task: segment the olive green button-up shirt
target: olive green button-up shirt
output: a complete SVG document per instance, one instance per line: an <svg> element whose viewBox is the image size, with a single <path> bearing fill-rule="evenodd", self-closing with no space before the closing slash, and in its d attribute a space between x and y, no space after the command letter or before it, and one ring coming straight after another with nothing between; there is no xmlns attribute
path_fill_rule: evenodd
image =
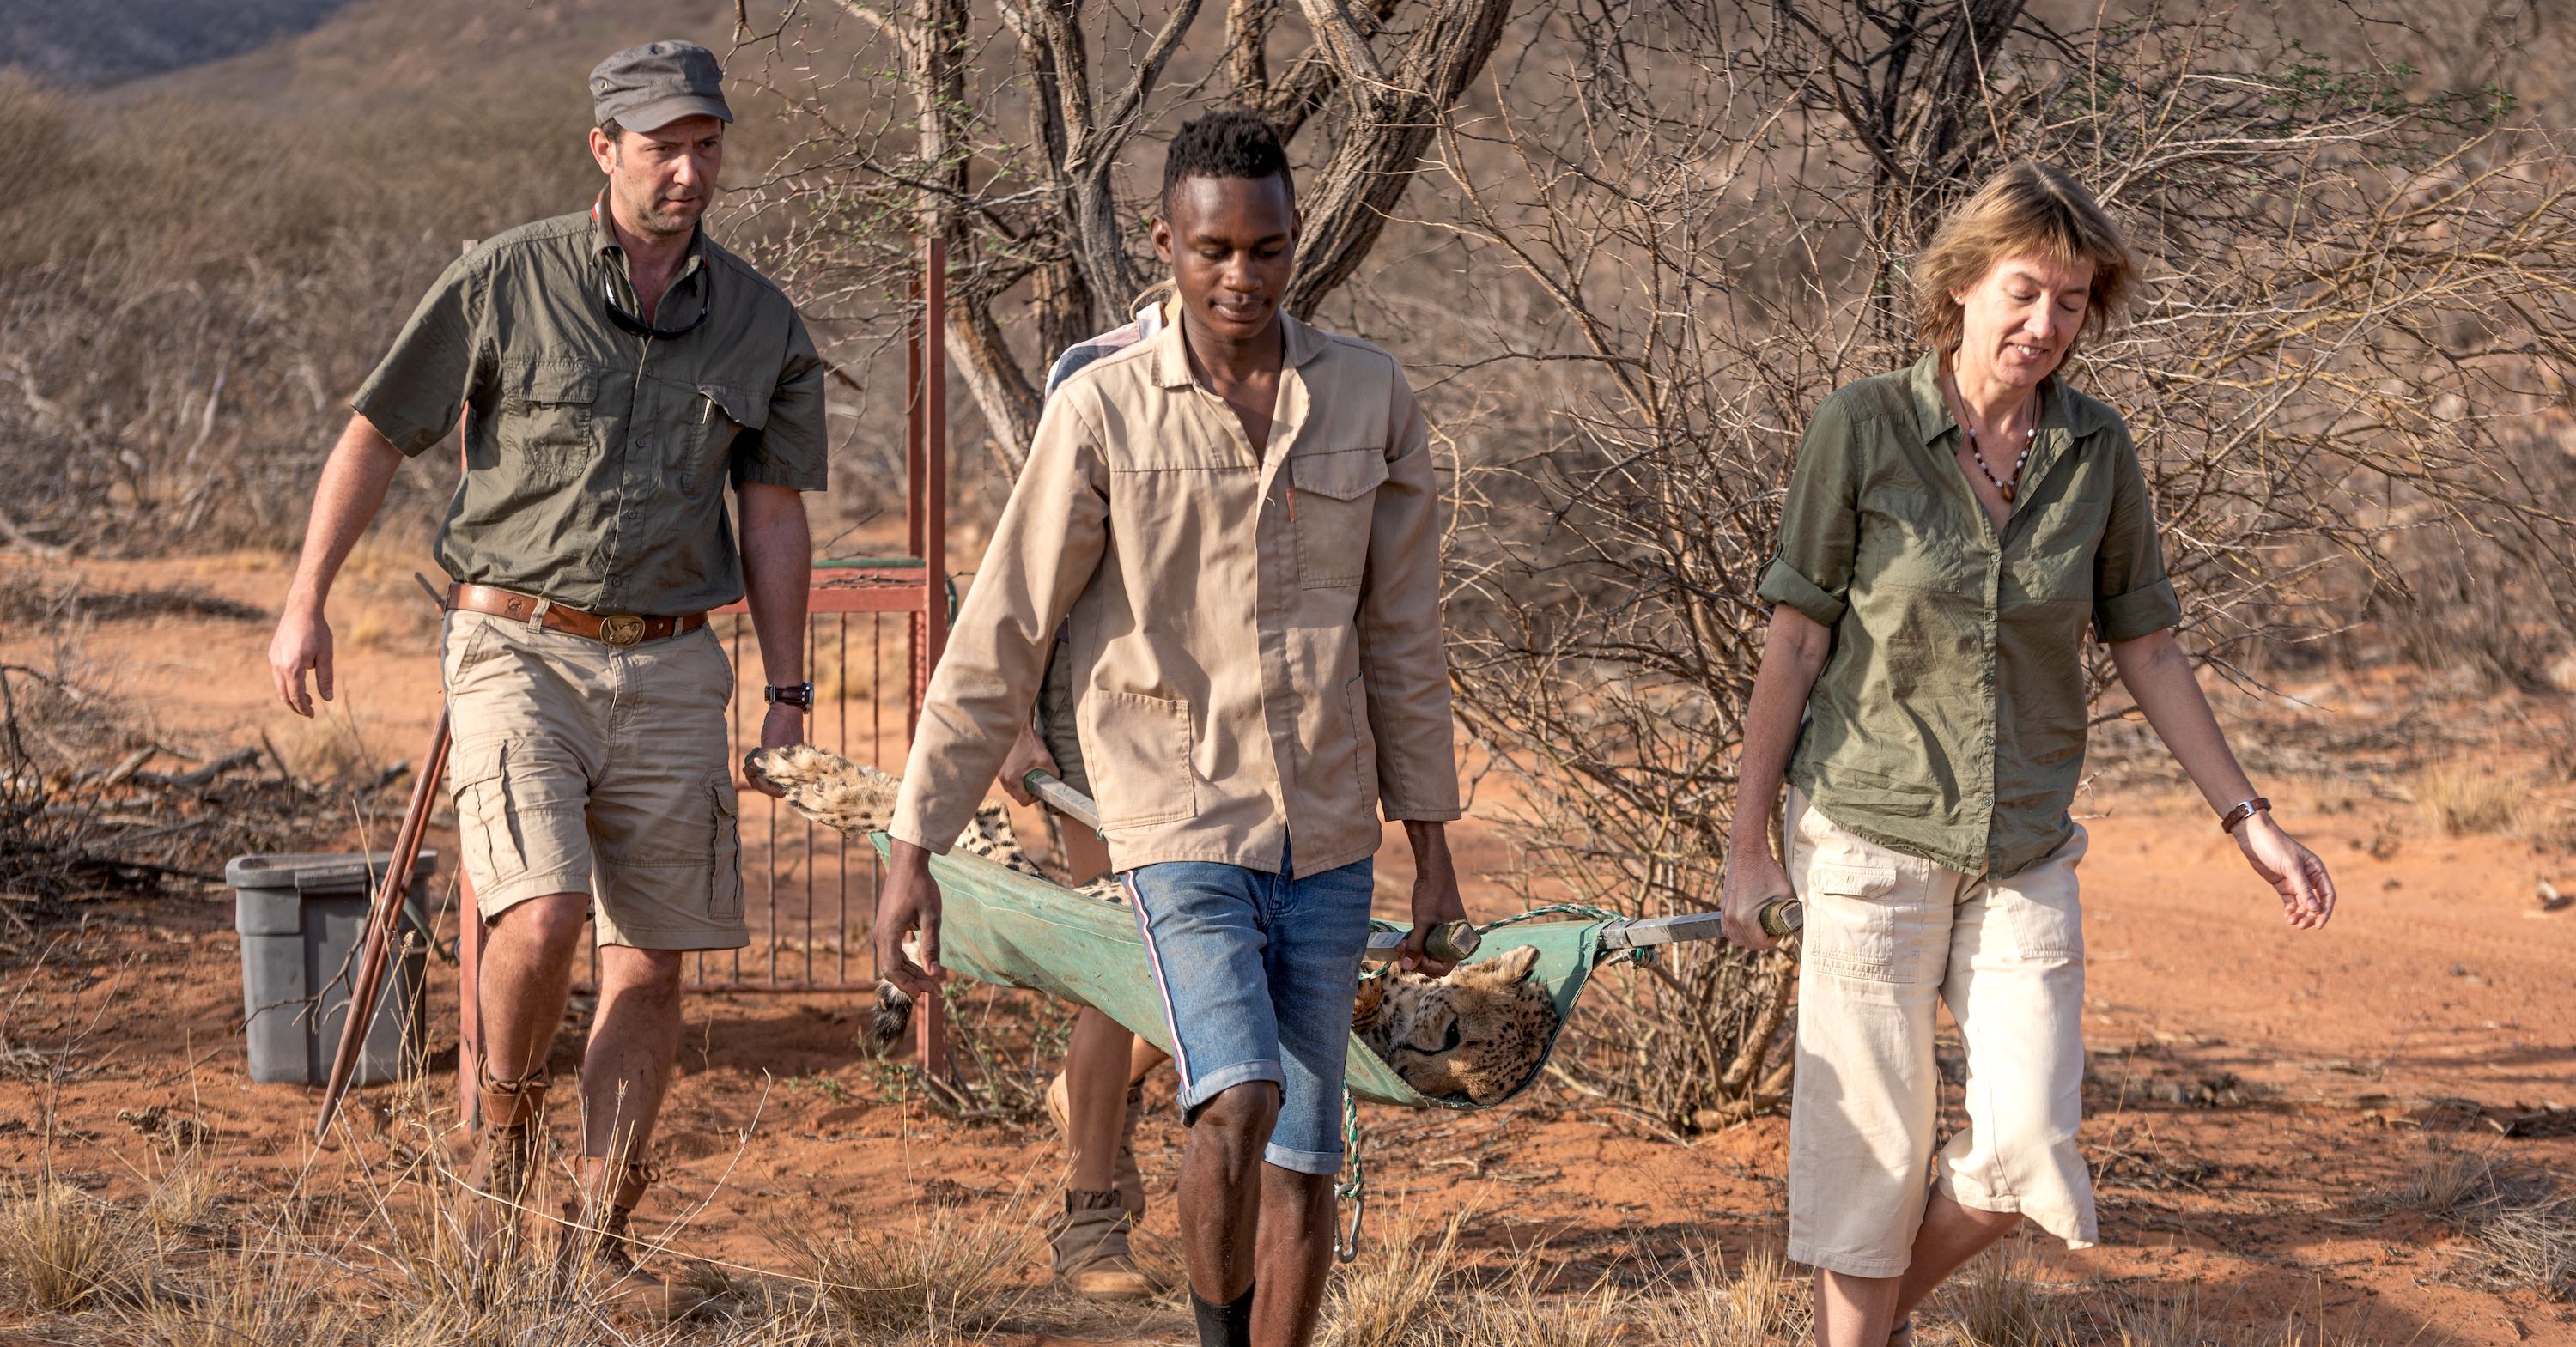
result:
<svg viewBox="0 0 2576 1347"><path fill-rule="evenodd" d="M1912 367L1841 388L1820 407L1799 451L1783 510L1780 548L1757 591L1831 629L1834 644L1814 686L1789 776L1833 822L1869 840L1967 874L2008 875L2046 856L2073 835L2068 809L2081 774L2089 722L2082 645L2088 625L2106 643L2134 639L2180 622L2180 609L2164 568L2148 492L2127 427L2111 409L2052 378L2021 491L2000 534L1957 465L1958 429L1937 386L1939 358L1929 354Z"/></svg>
<svg viewBox="0 0 2576 1347"><path fill-rule="evenodd" d="M1070 615L1068 648L1078 733L1114 867L1205 860L1276 873L1285 855L1300 878L1370 857L1381 840L1381 819L1447 821L1461 815L1440 601L1438 491L1424 420L1398 363L1381 349L1283 317L1284 360L1266 450L1255 453L1234 410L1193 375L1181 322L1081 369L1055 390L929 686L889 832L903 841L944 853L980 803L1036 696L1058 625Z"/></svg>
<svg viewBox="0 0 2576 1347"><path fill-rule="evenodd" d="M591 612L698 613L743 597L742 567L722 498L728 480L820 491L826 483L823 365L790 300L750 266L700 233L653 320L674 336L647 336L616 324L607 303L637 313L623 253L606 223L586 211L522 226L485 241L446 269L349 405L405 454L416 455L443 440L467 408L466 469L438 536L438 558L453 579L529 592Z"/></svg>

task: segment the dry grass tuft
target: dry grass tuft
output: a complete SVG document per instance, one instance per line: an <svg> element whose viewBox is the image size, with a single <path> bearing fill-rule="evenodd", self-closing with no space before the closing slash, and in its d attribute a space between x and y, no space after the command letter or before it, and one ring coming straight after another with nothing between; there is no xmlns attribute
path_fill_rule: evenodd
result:
<svg viewBox="0 0 2576 1347"><path fill-rule="evenodd" d="M0 1189L0 1281L18 1303L39 1311L63 1313L142 1296L150 1288L157 1246L146 1228L129 1212L91 1197L57 1178L48 1168L26 1182Z"/></svg>
<svg viewBox="0 0 2576 1347"><path fill-rule="evenodd" d="M2416 790L2418 803L2428 822L2447 836L2510 832L2520 824L2527 792L2516 782L2500 775L2490 766L2464 760L2427 770L2419 778Z"/></svg>
<svg viewBox="0 0 2576 1347"><path fill-rule="evenodd" d="M1455 1290L1450 1284L1458 1271L1456 1244L1462 1227L1472 1214L1462 1210L1447 1222L1435 1240L1423 1241L1416 1232L1399 1230L1368 1244L1357 1262L1339 1269L1328 1284L1319 1347L1401 1347L1447 1329Z"/></svg>
<svg viewBox="0 0 2576 1347"><path fill-rule="evenodd" d="M939 1206L916 1214L909 1228L864 1234L853 1225L831 1236L793 1225L774 1226L770 1236L788 1255L793 1272L815 1284L816 1292L845 1332L864 1343L909 1344L961 1341L1009 1316L1027 1293L1018 1278L1032 1260L1031 1222L1016 1200L1000 1213L957 1206Z"/></svg>
<svg viewBox="0 0 2576 1347"><path fill-rule="evenodd" d="M1724 1251L1704 1246L1691 1254L1687 1281L1653 1303L1644 1322L1647 1340L1701 1347L1767 1347L1774 1343L1802 1343L1812 1335L1812 1312L1806 1279L1774 1251L1764 1250L1747 1258L1736 1276L1727 1276Z"/></svg>
<svg viewBox="0 0 2576 1347"><path fill-rule="evenodd" d="M1954 1282L1945 1299L1960 1339L1977 1347L2059 1347L2073 1337L2073 1306L2063 1288L2047 1277L2047 1266L2030 1241L2016 1238L1984 1254Z"/></svg>
<svg viewBox="0 0 2576 1347"><path fill-rule="evenodd" d="M2453 1226L2477 1246L2480 1273L2491 1283L2534 1290L2553 1299L2576 1298L2576 1199L2559 1191L2548 1175L2509 1173L2484 1153L2428 1143L2422 1161L2400 1185L2375 1200L2384 1209L2420 1212Z"/></svg>

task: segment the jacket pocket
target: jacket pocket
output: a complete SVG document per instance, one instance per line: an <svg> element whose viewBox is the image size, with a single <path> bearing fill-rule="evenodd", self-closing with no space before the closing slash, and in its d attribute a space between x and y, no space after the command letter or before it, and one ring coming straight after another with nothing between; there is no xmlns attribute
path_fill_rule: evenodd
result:
<svg viewBox="0 0 2576 1347"><path fill-rule="evenodd" d="M748 391L727 383L703 382L696 386L694 413L696 422L691 433L674 439L682 457L672 465L674 477L688 496L701 495L720 488L737 453L750 450L765 427L767 400L755 400Z"/></svg>
<svg viewBox="0 0 2576 1347"><path fill-rule="evenodd" d="M1185 701L1134 694L1090 691L1081 698L1077 716L1086 769L1095 790L1103 831L1151 826L1193 817L1196 812L1190 709Z"/></svg>
<svg viewBox="0 0 2576 1347"><path fill-rule="evenodd" d="M1369 447L1291 456L1288 462L1301 577L1305 586L1316 588L1357 587L1366 573L1375 490L1389 478L1383 448Z"/></svg>
<svg viewBox="0 0 2576 1347"><path fill-rule="evenodd" d="M599 373L583 361L542 363L508 363L503 368L503 395L498 436L505 464L530 486L556 486L577 478L599 454L594 411Z"/></svg>
<svg viewBox="0 0 2576 1347"><path fill-rule="evenodd" d="M507 744L495 743L456 754L450 773L464 867L478 891L490 892L526 871L524 852L517 834L507 775Z"/></svg>
<svg viewBox="0 0 2576 1347"><path fill-rule="evenodd" d="M719 919L735 919L744 915L743 888L739 859L738 790L729 780L720 777L710 784L712 849L708 905L709 916Z"/></svg>

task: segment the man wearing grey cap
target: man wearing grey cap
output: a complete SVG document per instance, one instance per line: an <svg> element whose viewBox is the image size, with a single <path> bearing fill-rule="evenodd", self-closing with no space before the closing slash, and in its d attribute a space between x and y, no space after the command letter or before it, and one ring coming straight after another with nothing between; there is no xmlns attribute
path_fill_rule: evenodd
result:
<svg viewBox="0 0 2576 1347"><path fill-rule="evenodd" d="M590 147L607 183L589 209L493 236L446 269L355 396L352 418L323 469L300 562L269 654L277 688L294 712L311 715L307 670L326 701L333 693L327 590L403 458L437 445L465 417L465 469L437 542L451 580L441 657L454 737L450 773L465 868L489 931L480 973L482 1131L468 1185L497 1201L470 1203L469 1239L489 1248L542 1151L547 1052L563 1017L586 918L598 944L599 1004L581 1067L582 1127L576 1260L673 1309L659 1284L635 1269L626 1225L654 1172L644 1158L677 1049L682 952L746 945L727 722L734 675L705 614L748 594L769 687L763 745L800 743L812 693L802 666L810 545L801 493L825 487L824 368L791 302L746 263L707 238L700 219L715 191L728 110L711 51L668 40L619 51L593 70ZM738 543L724 505L728 481L735 492Z"/></svg>

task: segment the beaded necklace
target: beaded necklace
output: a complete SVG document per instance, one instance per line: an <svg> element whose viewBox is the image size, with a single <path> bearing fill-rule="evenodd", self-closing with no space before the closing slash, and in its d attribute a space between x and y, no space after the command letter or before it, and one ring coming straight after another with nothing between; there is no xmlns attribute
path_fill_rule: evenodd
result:
<svg viewBox="0 0 2576 1347"><path fill-rule="evenodd" d="M1979 470L1996 489L2008 506L2015 501L2021 475L2035 447L2035 438L2040 418L2039 410L2035 408L2031 426L2025 432L2024 443L2007 476L1998 479L1982 450L1982 444L1962 397L1955 392L1955 380L1944 371L1944 392L1952 399L1954 415L1967 441Z"/></svg>

